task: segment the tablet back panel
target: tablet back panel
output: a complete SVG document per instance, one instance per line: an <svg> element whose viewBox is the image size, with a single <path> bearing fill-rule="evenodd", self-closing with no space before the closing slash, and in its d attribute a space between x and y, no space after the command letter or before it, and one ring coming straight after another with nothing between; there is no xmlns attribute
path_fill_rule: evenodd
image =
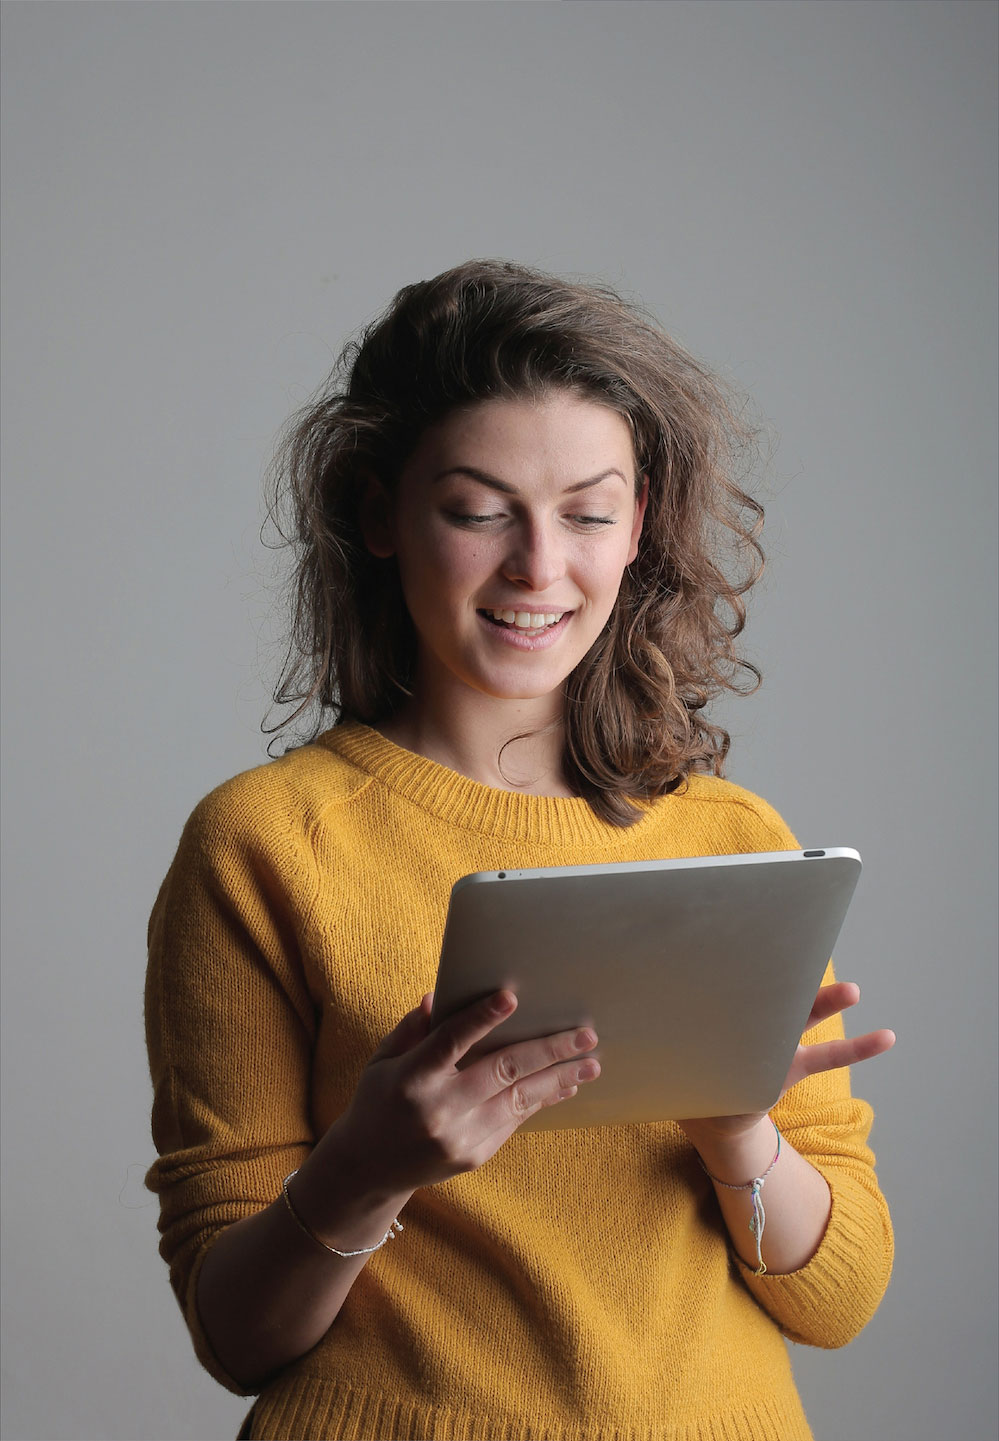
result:
<svg viewBox="0 0 999 1441"><path fill-rule="evenodd" d="M767 1110L775 1103L859 877L861 862L857 852L842 848L475 874L458 881L452 892L435 995L434 1022L502 986L518 993L518 1011L494 1031L483 1049L588 1023L598 1032L602 1075L568 1101L542 1111L524 1124L529 1130L737 1114Z"/></svg>

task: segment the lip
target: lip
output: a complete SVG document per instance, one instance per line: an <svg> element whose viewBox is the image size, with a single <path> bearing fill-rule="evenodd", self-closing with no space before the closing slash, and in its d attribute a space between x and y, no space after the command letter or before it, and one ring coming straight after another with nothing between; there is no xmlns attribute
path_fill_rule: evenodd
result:
<svg viewBox="0 0 999 1441"><path fill-rule="evenodd" d="M520 631L513 627L503 627L492 622L478 610L478 617L481 624L491 637L518 650L525 651L543 650L556 643L572 618L574 612L566 611L560 620L553 625L536 633ZM516 609L528 609L521 604ZM549 613L558 608L553 606ZM495 607L498 609L514 607Z"/></svg>

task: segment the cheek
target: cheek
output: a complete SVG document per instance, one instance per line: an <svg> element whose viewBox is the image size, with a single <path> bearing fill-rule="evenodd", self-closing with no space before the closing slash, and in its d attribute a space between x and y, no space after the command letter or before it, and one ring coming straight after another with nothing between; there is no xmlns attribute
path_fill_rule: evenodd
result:
<svg viewBox="0 0 999 1441"><path fill-rule="evenodd" d="M612 605L620 588L625 568L628 564L629 548L627 544L618 543L601 550L598 554L590 554L581 565L581 574L585 573L584 583L595 598Z"/></svg>
<svg viewBox="0 0 999 1441"><path fill-rule="evenodd" d="M449 593L457 594L474 589L489 571L492 564L488 545L479 537L458 534L433 527L414 526L407 536L406 544L398 549L397 558L404 589L411 594L431 594L441 600Z"/></svg>

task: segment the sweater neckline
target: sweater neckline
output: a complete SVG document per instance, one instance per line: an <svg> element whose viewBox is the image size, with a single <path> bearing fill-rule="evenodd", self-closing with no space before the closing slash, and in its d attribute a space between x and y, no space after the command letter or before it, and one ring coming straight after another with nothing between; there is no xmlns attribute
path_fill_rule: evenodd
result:
<svg viewBox="0 0 999 1441"><path fill-rule="evenodd" d="M349 720L319 735L314 742L332 751L397 794L448 825L500 838L562 847L615 846L631 842L644 817L630 827L617 827L599 818L583 798L540 796L490 787L396 744L368 725Z"/></svg>

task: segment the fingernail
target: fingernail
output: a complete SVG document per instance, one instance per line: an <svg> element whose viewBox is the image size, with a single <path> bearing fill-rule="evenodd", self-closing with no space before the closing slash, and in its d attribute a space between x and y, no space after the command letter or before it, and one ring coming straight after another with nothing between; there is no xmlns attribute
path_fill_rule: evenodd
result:
<svg viewBox="0 0 999 1441"><path fill-rule="evenodd" d="M574 1045L577 1050L591 1050L597 1043L597 1039L596 1035L592 1030L586 1029L582 1029L576 1033L574 1040Z"/></svg>
<svg viewBox="0 0 999 1441"><path fill-rule="evenodd" d="M492 999L491 1008L495 1014L500 1015L506 1014L513 1010L515 1005L515 998L510 992L501 992Z"/></svg>
<svg viewBox="0 0 999 1441"><path fill-rule="evenodd" d="M559 1099L562 1100L570 1098L577 1093L577 1086L573 1085L560 1091L559 1095Z"/></svg>
<svg viewBox="0 0 999 1441"><path fill-rule="evenodd" d="M600 1064L594 1059L589 1059L581 1064L577 1070L577 1077L579 1081L588 1081L596 1078L600 1073Z"/></svg>

